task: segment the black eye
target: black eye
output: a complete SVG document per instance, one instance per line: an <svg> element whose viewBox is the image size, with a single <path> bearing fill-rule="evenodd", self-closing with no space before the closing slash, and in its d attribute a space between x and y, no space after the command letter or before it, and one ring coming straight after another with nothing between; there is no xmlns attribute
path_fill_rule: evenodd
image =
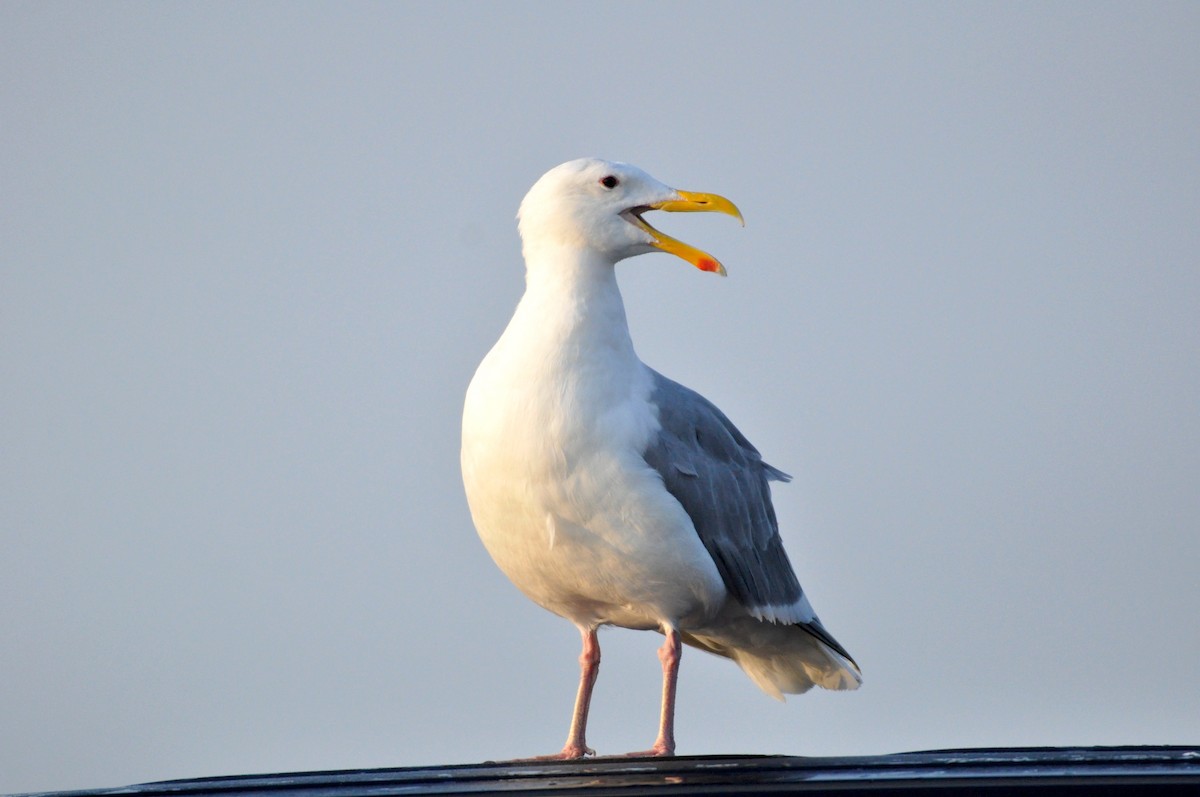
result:
<svg viewBox="0 0 1200 797"><path fill-rule="evenodd" d="M614 175L609 175L602 178L600 182L606 189L612 189L618 186L620 181Z"/></svg>

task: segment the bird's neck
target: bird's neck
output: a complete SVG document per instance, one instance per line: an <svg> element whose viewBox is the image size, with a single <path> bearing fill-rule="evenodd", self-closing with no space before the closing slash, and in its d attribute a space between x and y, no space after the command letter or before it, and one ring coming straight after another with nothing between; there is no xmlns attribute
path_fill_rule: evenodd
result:
<svg viewBox="0 0 1200 797"><path fill-rule="evenodd" d="M614 263L599 253L562 246L526 246L524 251L526 262L526 290L513 321L539 328L539 337L557 348L560 356L583 359L600 355L626 360L636 360L623 303L616 280Z"/></svg>

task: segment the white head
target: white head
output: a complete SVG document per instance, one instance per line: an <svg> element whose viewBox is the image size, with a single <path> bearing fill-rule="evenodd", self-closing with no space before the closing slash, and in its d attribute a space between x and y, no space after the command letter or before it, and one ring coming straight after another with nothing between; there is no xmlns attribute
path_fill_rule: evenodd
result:
<svg viewBox="0 0 1200 797"><path fill-rule="evenodd" d="M741 214L731 201L717 195L679 191L664 184L632 165L586 157L562 164L545 173L527 193L518 211L519 230L527 252L543 245L595 252L614 263L624 258L657 250L667 251L684 259L702 270L725 274L724 269L716 259L655 229L642 219L642 214L650 210L723 212L741 219Z"/></svg>

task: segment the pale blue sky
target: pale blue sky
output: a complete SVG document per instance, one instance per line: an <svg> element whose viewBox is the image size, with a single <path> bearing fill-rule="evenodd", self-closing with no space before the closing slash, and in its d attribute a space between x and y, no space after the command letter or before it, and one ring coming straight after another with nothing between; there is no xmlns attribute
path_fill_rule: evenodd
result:
<svg viewBox="0 0 1200 797"><path fill-rule="evenodd" d="M492 565L471 527L457 471L461 394L522 291L514 213L525 190L548 167L587 154L634 162L671 185L730 196L746 214L746 229L706 216L660 218L658 226L717 255L730 270L724 281L658 255L620 266L632 328L643 360L711 397L794 483L774 490L787 546L820 616L865 670L861 691L770 701L731 663L688 650L681 666L679 752L851 754L981 745L1197 743L1200 480L1200 6L1193 3L883 4L383 4L7 2L0 6L0 361L5 387L0 393L0 792L122 785L151 779L285 770L456 763L550 752L562 745L577 675L575 629L525 600ZM644 748L654 738L659 684L658 635L609 630L588 740L604 754Z"/></svg>

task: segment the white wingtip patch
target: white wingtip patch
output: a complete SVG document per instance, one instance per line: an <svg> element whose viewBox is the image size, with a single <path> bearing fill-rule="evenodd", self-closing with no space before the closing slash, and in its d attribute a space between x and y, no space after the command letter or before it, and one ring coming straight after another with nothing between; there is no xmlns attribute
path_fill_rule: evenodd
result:
<svg viewBox="0 0 1200 797"><path fill-rule="evenodd" d="M757 620L778 624L789 625L811 623L816 615L806 596L802 594L798 600L791 604L784 605L772 604L761 606L746 606L747 611Z"/></svg>

